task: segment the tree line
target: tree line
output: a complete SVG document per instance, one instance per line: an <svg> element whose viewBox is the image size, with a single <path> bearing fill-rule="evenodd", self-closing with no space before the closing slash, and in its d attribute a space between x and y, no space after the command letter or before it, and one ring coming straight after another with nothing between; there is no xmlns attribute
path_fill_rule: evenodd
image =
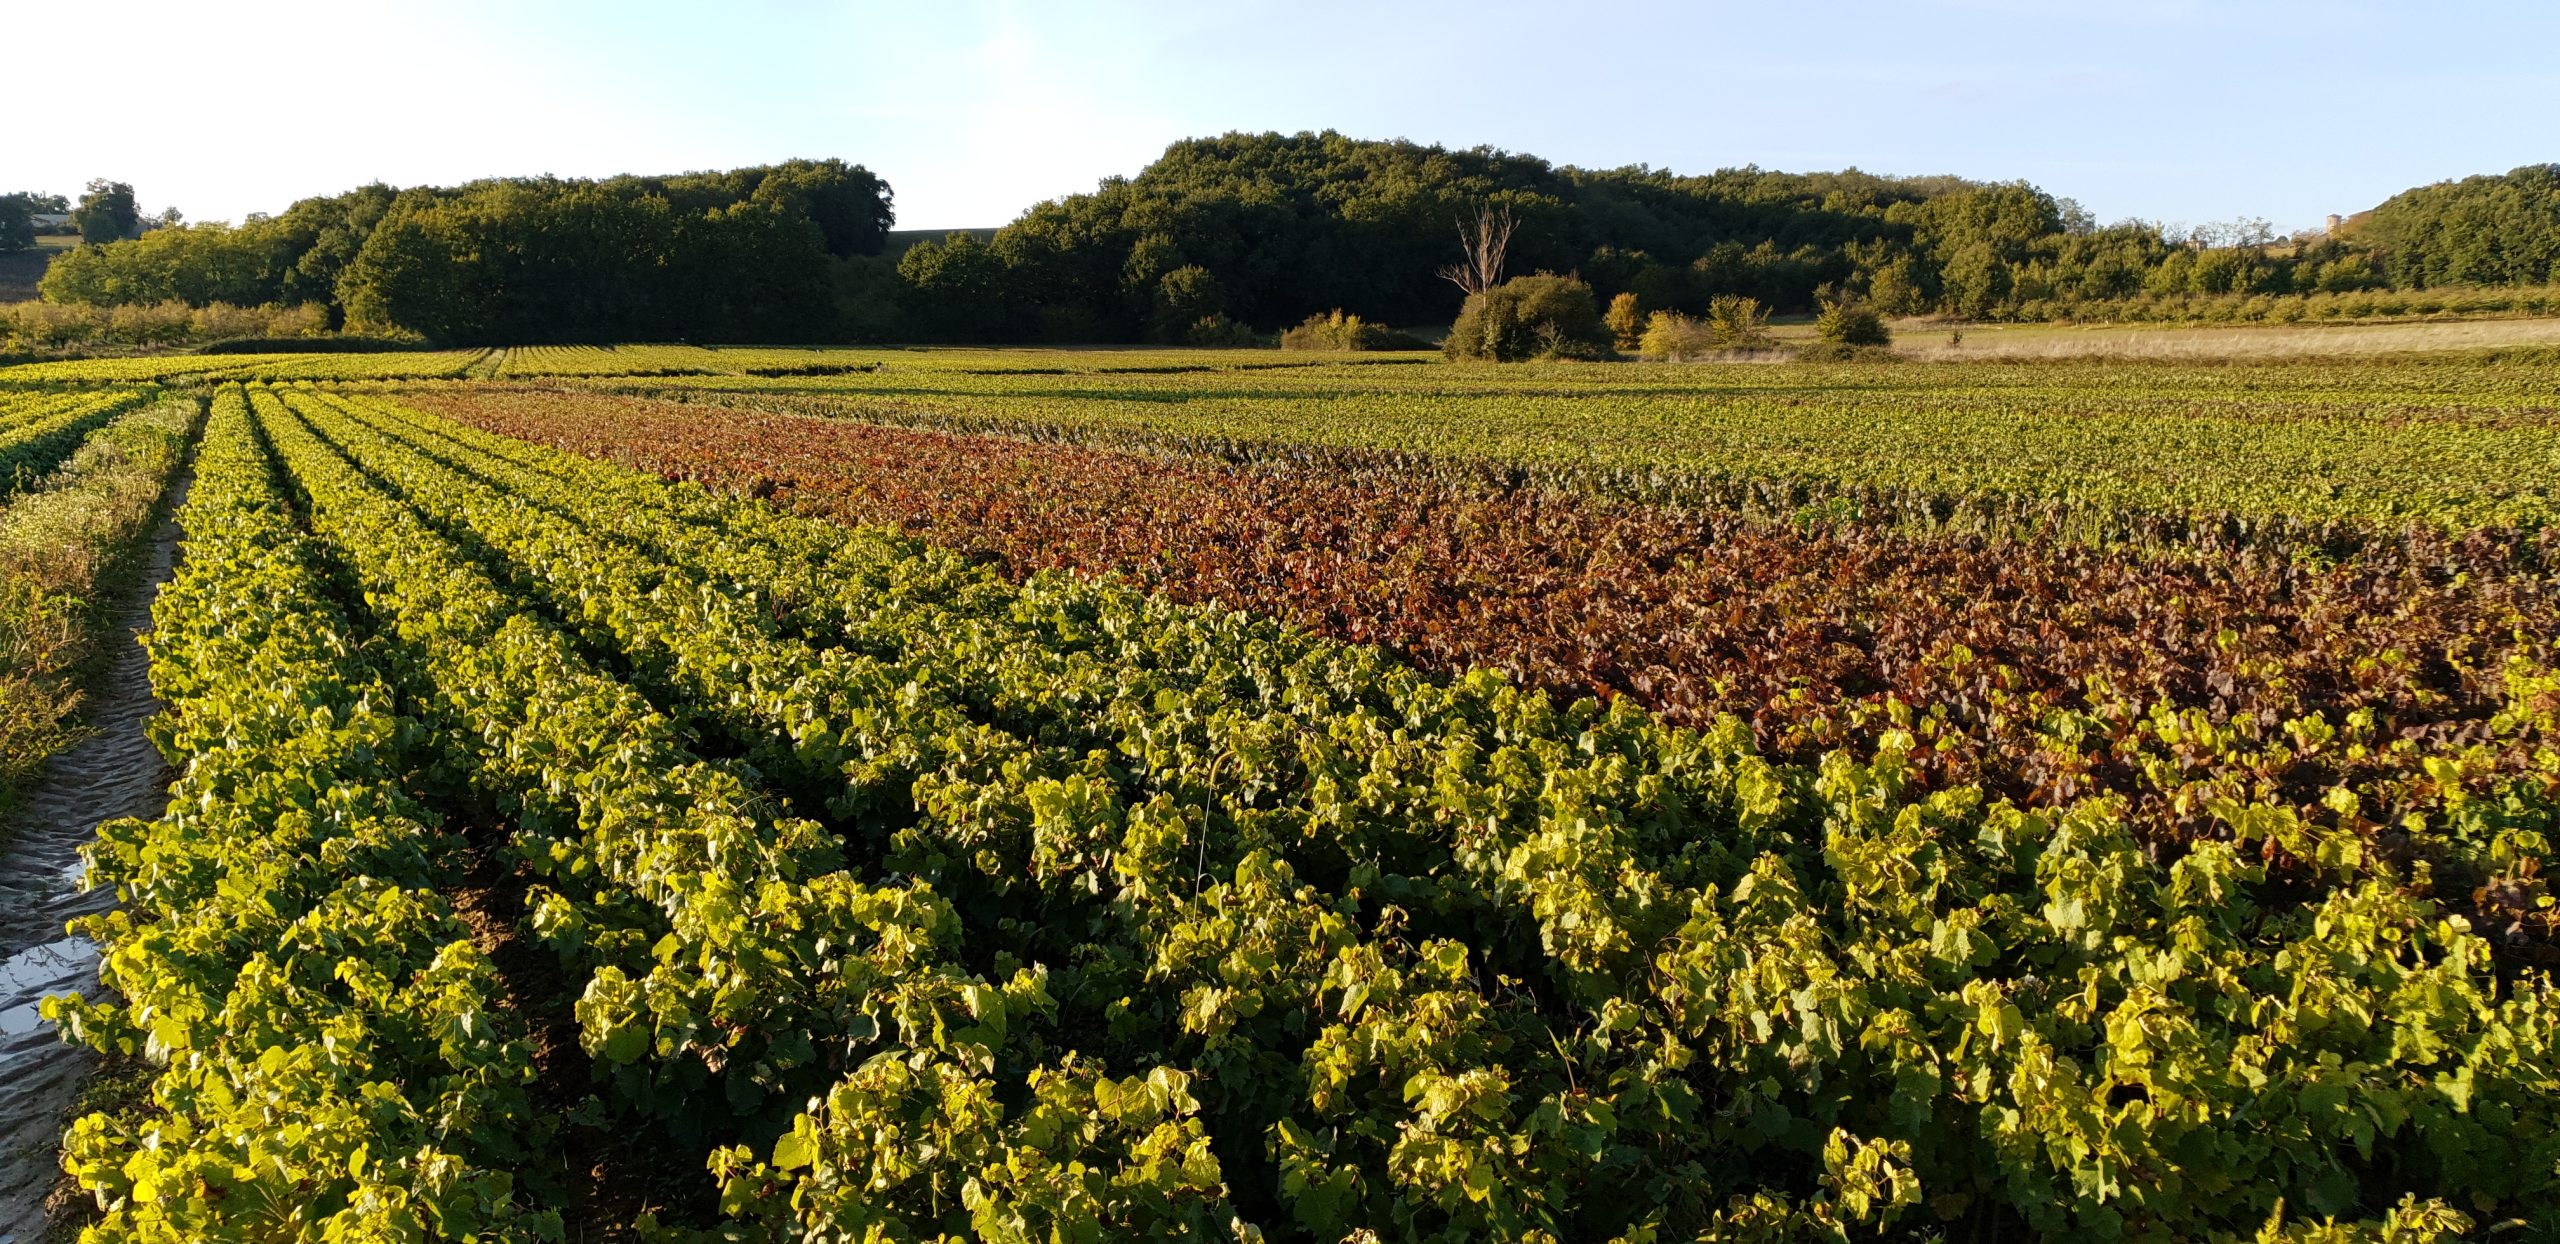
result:
<svg viewBox="0 0 2560 1244"><path fill-rule="evenodd" d="M321 305L337 327L408 332L458 344L698 338L709 340L816 340L837 337L843 320L836 305L842 265L880 252L894 218L889 185L859 165L827 160L662 177L489 179L453 188L366 186L340 195L302 200L277 216L161 229L56 257L40 287L47 301L94 304Z"/></svg>
<svg viewBox="0 0 2560 1244"><path fill-rule="evenodd" d="M1271 329L1339 309L1394 324L1448 323L1466 295L1437 274L1460 251L1453 227L1486 204L1514 218L1510 271L1576 276L1603 305L1631 293L1640 312L1704 316L1722 299L1745 298L1787 313L1858 302L1887 315L1938 313L1969 319L2052 319L2139 297L2303 294L2467 284L2560 284L2560 165L2404 192L2349 229L2279 240L2262 220L2185 231L2142 220L2101 225L2076 204L2023 182L1731 169L1697 177L1643 167L1588 171L1498 151L1357 140L1330 133L1230 135L1179 142L1139 175L1036 206L986 241L963 235L908 251L899 263L914 335L955 340L1180 340L1229 336L1232 320Z"/></svg>
<svg viewBox="0 0 2560 1244"><path fill-rule="evenodd" d="M890 185L860 166L829 160L663 177L496 179L450 188L368 186L244 222L137 230L57 257L42 289L55 302L321 305L334 325L404 331L451 343L631 340L885 340L1234 343L1340 310L1386 325L1448 324L1465 295L1440 275L1459 251L1456 223L1491 207L1513 222L1509 272L1565 274L1586 283L1604 306L1627 294L1638 312L1702 316L1721 299L1748 298L1783 312L1857 303L1885 314L2028 319L2092 313L2122 299L2190 295L2268 295L2560 282L2560 165L2413 189L2333 232L2280 240L2259 221L2195 232L2135 220L2101 226L2075 204L2024 182L1733 169L1692 176L1644 167L1589 171L1508 152L1362 140L1329 133L1227 135L1178 142L1140 173L1034 206L988 238L965 233L885 254L894 215Z"/></svg>

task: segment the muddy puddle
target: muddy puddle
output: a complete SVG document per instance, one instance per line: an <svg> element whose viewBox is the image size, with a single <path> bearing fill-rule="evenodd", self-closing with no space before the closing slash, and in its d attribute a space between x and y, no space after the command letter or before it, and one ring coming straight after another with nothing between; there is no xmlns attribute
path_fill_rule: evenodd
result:
<svg viewBox="0 0 2560 1244"><path fill-rule="evenodd" d="M37 1012L45 995L75 990L97 997L97 948L63 933L66 920L112 905L111 891L83 892L79 851L101 821L124 816L155 817L162 807L166 774L144 728L157 709L147 678L147 657L132 637L149 628L149 601L170 572L178 534L174 519L157 532L143 589L127 603L107 666L90 690L86 710L94 733L50 761L18 816L0 830L0 1244L35 1244L45 1234L44 1201L57 1179L57 1144L66 1113L92 1063L87 1050L64 1043Z"/></svg>

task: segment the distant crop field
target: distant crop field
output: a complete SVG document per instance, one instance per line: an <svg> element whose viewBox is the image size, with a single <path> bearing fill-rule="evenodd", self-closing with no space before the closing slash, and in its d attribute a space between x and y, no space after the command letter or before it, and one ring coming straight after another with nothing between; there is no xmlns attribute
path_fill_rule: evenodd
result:
<svg viewBox="0 0 2560 1244"><path fill-rule="evenodd" d="M1402 462L1415 472L1509 476L1653 501L1733 506L1784 516L1809 507L1935 524L2032 512L2039 532L2149 528L2165 515L2225 515L2278 525L2340 521L2545 525L2560 472L2551 437L2559 363L2282 361L2246 366L2121 363L1798 365L1636 365L1446 366L1409 356L1288 366L1279 354L945 351L844 354L871 370L773 379L710 375L587 382L596 387L758 404L879 422L1262 458L1303 450Z"/></svg>

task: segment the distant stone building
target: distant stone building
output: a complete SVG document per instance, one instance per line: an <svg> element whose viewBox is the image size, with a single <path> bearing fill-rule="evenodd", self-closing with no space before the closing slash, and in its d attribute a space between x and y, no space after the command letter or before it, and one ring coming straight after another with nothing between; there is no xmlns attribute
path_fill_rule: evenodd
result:
<svg viewBox="0 0 2560 1244"><path fill-rule="evenodd" d="M57 233L69 231L71 218L68 213L35 213L30 216L33 228L40 233Z"/></svg>

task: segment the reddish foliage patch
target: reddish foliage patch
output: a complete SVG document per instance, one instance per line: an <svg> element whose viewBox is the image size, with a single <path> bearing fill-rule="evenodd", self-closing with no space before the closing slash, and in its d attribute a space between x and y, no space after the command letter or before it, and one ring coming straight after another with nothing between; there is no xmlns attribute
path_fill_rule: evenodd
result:
<svg viewBox="0 0 2560 1244"><path fill-rule="evenodd" d="M2039 805L2112 790L2131 796L2138 821L2168 840L2213 831L2208 799L2279 800L2322 822L2347 822L2390 847L2401 815L2436 808L2446 791L2420 761L2478 742L2491 754L2462 779L2482 791L2525 775L2552 715L2511 712L2504 676L2511 656L2548 665L2560 600L2546 566L2560 562L2560 540L2407 535L2330 567L2273 556L1950 538L1870 527L1809 530L1582 496L1411 482L1308 463L1254 470L1122 452L618 397L452 393L408 400L486 430L760 497L840 521L889 525L950 546L999 556L1015 575L1050 569L1124 576L1173 596L1283 616L1331 637L1382 645L1430 669L1486 666L1562 692L1630 696L1677 722L1742 715L1772 753L1800 759L1909 728L1923 779L1936 787L1968 783ZM2198 713L2212 732L2158 725L2164 708ZM2353 812L2322 803L2342 783L2364 796ZM2314 716L2339 733L2326 741L2287 723Z"/></svg>

